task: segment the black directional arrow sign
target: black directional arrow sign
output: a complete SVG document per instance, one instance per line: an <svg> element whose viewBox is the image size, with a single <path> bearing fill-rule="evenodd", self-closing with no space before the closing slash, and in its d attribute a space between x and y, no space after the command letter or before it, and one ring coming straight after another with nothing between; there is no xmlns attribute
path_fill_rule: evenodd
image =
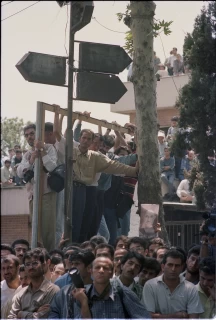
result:
<svg viewBox="0 0 216 320"><path fill-rule="evenodd" d="M66 81L66 57L57 56L51 55L32 52L28 52L30 53L25 54L21 60L16 64L16 67L22 75L24 79L30 82L40 83L47 84L51 85L64 86Z"/></svg>
<svg viewBox="0 0 216 320"><path fill-rule="evenodd" d="M97 72L116 74L118 74L124 70L132 61L131 59L122 47L116 45L112 45L96 43L87 42L83 42L79 44L79 68L83 70Z"/></svg>
<svg viewBox="0 0 216 320"><path fill-rule="evenodd" d="M119 100L127 91L126 87L124 85L118 77L114 75L95 73L85 72L81 72L77 74L77 100L89 101L107 103L113 104Z"/></svg>

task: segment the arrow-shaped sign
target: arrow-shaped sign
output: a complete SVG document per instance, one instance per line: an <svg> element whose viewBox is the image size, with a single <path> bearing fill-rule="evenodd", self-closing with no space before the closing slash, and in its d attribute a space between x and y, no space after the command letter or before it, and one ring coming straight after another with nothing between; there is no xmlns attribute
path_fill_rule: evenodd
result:
<svg viewBox="0 0 216 320"><path fill-rule="evenodd" d="M24 55L22 59L16 64L16 67L22 75L24 79L30 82L40 83L52 85L64 86L66 81L66 57L57 56L32 52L28 52L28 53Z"/></svg>
<svg viewBox="0 0 216 320"><path fill-rule="evenodd" d="M113 104L119 100L127 91L126 87L124 85L118 77L114 75L95 73L85 72L81 72L77 74L77 100L89 101Z"/></svg>
<svg viewBox="0 0 216 320"><path fill-rule="evenodd" d="M118 74L124 70L132 61L131 59L122 47L115 45L102 44L98 43L84 42L79 43L79 68L83 70L97 72L116 74Z"/></svg>

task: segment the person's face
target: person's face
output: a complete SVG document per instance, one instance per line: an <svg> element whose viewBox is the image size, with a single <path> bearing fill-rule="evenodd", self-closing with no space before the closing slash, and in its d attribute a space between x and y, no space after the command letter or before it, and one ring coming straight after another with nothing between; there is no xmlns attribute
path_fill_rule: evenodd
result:
<svg viewBox="0 0 216 320"><path fill-rule="evenodd" d="M202 289L205 293L209 294L209 288L213 288L215 284L215 275L210 275L202 271L200 271L199 276L200 281L200 285Z"/></svg>
<svg viewBox="0 0 216 320"><path fill-rule="evenodd" d="M93 262L92 275L92 276L94 280L94 284L107 284L112 277L113 275L113 266L112 261L108 258L102 257L97 259Z"/></svg>
<svg viewBox="0 0 216 320"><path fill-rule="evenodd" d="M148 269L144 267L140 273L139 276L139 282L143 287L146 282L147 281L156 277L156 274L154 270L150 269Z"/></svg>
<svg viewBox="0 0 216 320"><path fill-rule="evenodd" d="M96 258L101 257L106 257L110 259L110 260L114 260L113 259L110 252L109 248L99 248L101 249L97 249L96 254Z"/></svg>
<svg viewBox="0 0 216 320"><path fill-rule="evenodd" d="M10 157L14 156L15 154L14 150L13 149L9 151L8 152Z"/></svg>
<svg viewBox="0 0 216 320"><path fill-rule="evenodd" d="M128 152L126 150L122 149L121 150L118 155L119 156L127 156L128 154Z"/></svg>
<svg viewBox="0 0 216 320"><path fill-rule="evenodd" d="M44 262L43 265L37 257L31 257L33 258L29 258L25 259L25 269L29 278L31 279L38 278L44 275Z"/></svg>
<svg viewBox="0 0 216 320"><path fill-rule="evenodd" d="M147 254L147 250L146 250L138 243L131 243L129 249L131 251L135 251L140 254L144 256L148 255Z"/></svg>
<svg viewBox="0 0 216 320"><path fill-rule="evenodd" d="M25 130L24 135L29 145L32 147L34 146L35 134L35 130L32 128Z"/></svg>
<svg viewBox="0 0 216 320"><path fill-rule="evenodd" d="M65 272L64 265L62 264L59 264L55 265L52 273L52 277L51 279L53 283L57 280L56 279L63 275Z"/></svg>
<svg viewBox="0 0 216 320"><path fill-rule="evenodd" d="M80 146L82 149L87 151L92 143L92 134L87 132L83 132L83 133L79 140L80 144Z"/></svg>
<svg viewBox="0 0 216 320"><path fill-rule="evenodd" d="M189 153L188 151L188 158L191 162L194 158L194 152L190 151Z"/></svg>
<svg viewBox="0 0 216 320"><path fill-rule="evenodd" d="M103 142L102 142L100 146L100 152L104 154L108 153L108 152L111 148L111 147L107 145Z"/></svg>
<svg viewBox="0 0 216 320"><path fill-rule="evenodd" d="M141 266L140 262L135 258L131 258L126 261L124 265L121 265L122 275L129 280L132 280L139 274Z"/></svg>
<svg viewBox="0 0 216 320"><path fill-rule="evenodd" d="M189 258L187 259L186 263L187 267L187 271L192 274L194 273L198 273L199 271L199 266L198 268L199 260L199 256L195 254L191 254Z"/></svg>
<svg viewBox="0 0 216 320"><path fill-rule="evenodd" d="M17 152L16 154L16 158L19 159L23 158L22 157L22 153L21 152Z"/></svg>
<svg viewBox="0 0 216 320"><path fill-rule="evenodd" d="M171 121L171 126L173 127L177 127L178 122L176 121Z"/></svg>
<svg viewBox="0 0 216 320"><path fill-rule="evenodd" d="M170 157L170 151L168 149L164 149L164 153L165 157Z"/></svg>
<svg viewBox="0 0 216 320"><path fill-rule="evenodd" d="M95 137L93 140L93 141L90 147L89 146L89 150L98 151L100 147L101 144L100 137Z"/></svg>
<svg viewBox="0 0 216 320"><path fill-rule="evenodd" d="M149 257L152 257L154 250L160 246L160 244L151 244L149 247L149 252L148 253Z"/></svg>
<svg viewBox="0 0 216 320"><path fill-rule="evenodd" d="M6 161L5 163L5 167L10 168L11 164L9 161Z"/></svg>
<svg viewBox="0 0 216 320"><path fill-rule="evenodd" d="M180 258L176 258L168 257L166 263L161 265L163 273L164 273L164 277L169 280L177 280L179 276L182 271L182 262Z"/></svg>
<svg viewBox="0 0 216 320"><path fill-rule="evenodd" d="M55 136L53 132L49 132L45 131L44 134L44 142L48 144L55 144L56 140Z"/></svg>
<svg viewBox="0 0 216 320"><path fill-rule="evenodd" d="M145 227L147 228L151 228L153 227L153 223L155 218L155 216L154 212L147 211L145 215Z"/></svg>
<svg viewBox="0 0 216 320"><path fill-rule="evenodd" d="M177 53L177 51L174 47L172 51L175 56Z"/></svg>
<svg viewBox="0 0 216 320"><path fill-rule="evenodd" d="M20 262L20 264L23 264L23 257L27 250L28 250L28 246L24 244L16 244L14 248L16 256L19 258Z"/></svg>
<svg viewBox="0 0 216 320"><path fill-rule="evenodd" d="M19 271L20 283L22 287L24 287L28 286L30 283L30 279L29 279L27 271L21 271L20 273Z"/></svg>
<svg viewBox="0 0 216 320"><path fill-rule="evenodd" d="M1 269L1 273L6 282L6 283L10 283L15 280L18 276L19 265L17 268L14 261L12 260L8 261L10 262L2 262Z"/></svg>
<svg viewBox="0 0 216 320"><path fill-rule="evenodd" d="M123 249L128 248L127 244L123 241L121 240L119 240L116 246L116 250L121 249Z"/></svg>
<svg viewBox="0 0 216 320"><path fill-rule="evenodd" d="M119 249L115 251L114 256L114 266L115 274L118 275L120 274L121 270L121 262L122 258L128 251L124 249Z"/></svg>
<svg viewBox="0 0 216 320"><path fill-rule="evenodd" d="M158 136L158 140L160 144L161 142L161 145L164 141L164 137L162 136Z"/></svg>
<svg viewBox="0 0 216 320"><path fill-rule="evenodd" d="M65 266L67 267L65 267L67 270L71 268L71 264L69 260L70 253L71 254L76 250L71 249L73 250L68 250L65 254L64 258Z"/></svg>
<svg viewBox="0 0 216 320"><path fill-rule="evenodd" d="M157 253L157 257L156 260L160 262L158 263L161 263L163 258L165 254L165 253L169 250L164 248L162 249L158 249Z"/></svg>
<svg viewBox="0 0 216 320"><path fill-rule="evenodd" d="M19 147L21 146L15 146L14 149L15 151L21 148Z"/></svg>
<svg viewBox="0 0 216 320"><path fill-rule="evenodd" d="M1 258L6 257L4 256L8 255L12 253L8 250L4 250L6 249L2 250L1 251Z"/></svg>
<svg viewBox="0 0 216 320"><path fill-rule="evenodd" d="M85 264L80 260L75 260L71 261L71 267L69 268L77 268L79 270L80 274L81 277L84 278L85 278L87 274L87 270Z"/></svg>

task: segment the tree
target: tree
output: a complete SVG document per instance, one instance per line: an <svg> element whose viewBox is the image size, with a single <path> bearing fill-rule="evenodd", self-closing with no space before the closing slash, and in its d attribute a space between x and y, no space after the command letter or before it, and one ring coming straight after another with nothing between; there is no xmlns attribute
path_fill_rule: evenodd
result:
<svg viewBox="0 0 216 320"><path fill-rule="evenodd" d="M138 184L138 194L139 210L141 204L147 203L150 204L159 204L159 221L161 225L162 232L162 236L167 243L169 243L168 236L165 225L161 190L159 166L159 155L157 135L157 120L156 97L156 78L154 73L153 52L153 37L156 36L161 28L165 28L165 32L170 33L169 26L172 22L165 23L164 21L157 23L154 22L154 15L156 6L153 1L131 1L127 9L125 14L118 14L119 20L124 19L124 23L130 28L132 37L127 32L128 41L126 44L126 48L129 53L133 54L133 73L132 80L134 87L136 114L136 118L138 145L138 154L140 169Z"/></svg>
<svg viewBox="0 0 216 320"><path fill-rule="evenodd" d="M216 201L216 164L215 166L216 156L215 154L216 150L216 49L216 2L210 1L207 8L203 8L200 15L195 20L193 33L186 36L183 49L184 54L187 58L187 62L192 72L189 83L182 88L178 101L176 105L179 109L180 113L180 119L179 124L182 129L178 135L173 148L181 155L181 150L185 150L189 147L194 148L195 152L199 154L199 160L200 164L198 168L193 169L191 180L191 187L194 186L194 191L198 200L197 205L200 209L211 208Z"/></svg>
<svg viewBox="0 0 216 320"><path fill-rule="evenodd" d="M19 119L18 117L15 118L5 118L1 119L1 147L4 152L6 152L8 148L13 148L15 144L17 144L21 145L22 150L23 149L27 147L27 143L23 137L23 127L32 122L28 121L25 125L23 119Z"/></svg>

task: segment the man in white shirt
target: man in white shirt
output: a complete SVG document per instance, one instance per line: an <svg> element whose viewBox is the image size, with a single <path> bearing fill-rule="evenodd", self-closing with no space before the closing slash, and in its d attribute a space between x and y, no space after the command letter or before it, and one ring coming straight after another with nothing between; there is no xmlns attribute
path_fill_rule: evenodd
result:
<svg viewBox="0 0 216 320"><path fill-rule="evenodd" d="M26 152L23 157L22 160L17 169L17 175L22 179L27 171L33 171L35 159L38 157L41 157L44 169L43 171L42 178L44 182L43 189L42 203L41 226L41 234L42 238L38 241L42 241L45 248L49 251L55 248L55 242L56 220L56 192L52 191L49 186L47 182L47 172L52 172L57 166L57 154L56 150L53 145L49 144L44 144L40 141L35 141L35 135L36 127L33 123L24 128L24 135L28 143L32 148L32 149ZM28 194L30 214L31 219L33 212L33 188L34 180L32 177L26 184Z"/></svg>
<svg viewBox="0 0 216 320"><path fill-rule="evenodd" d="M9 158L5 158L4 161L4 165L5 166L1 167L1 180L2 186L6 186L8 187L13 186L12 176L11 161Z"/></svg>
<svg viewBox="0 0 216 320"><path fill-rule="evenodd" d="M181 181L177 189L177 195L180 199L180 202L191 202L195 201L195 197L192 192L192 191L189 190L189 180L187 179L185 179Z"/></svg>

